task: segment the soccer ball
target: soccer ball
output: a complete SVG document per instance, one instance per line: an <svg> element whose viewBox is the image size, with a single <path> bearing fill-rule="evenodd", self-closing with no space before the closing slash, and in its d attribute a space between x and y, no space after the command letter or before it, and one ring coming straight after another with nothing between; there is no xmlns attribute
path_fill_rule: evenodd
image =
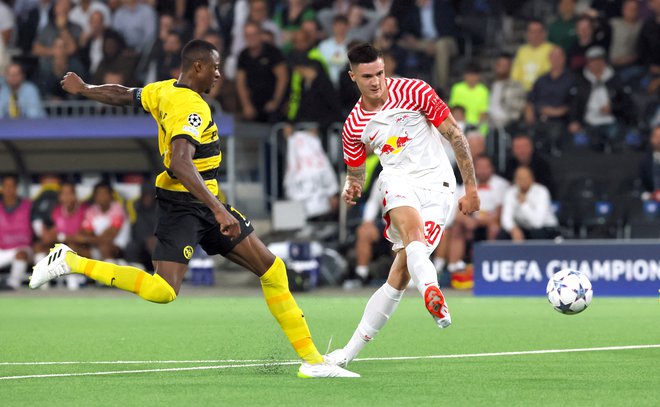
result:
<svg viewBox="0 0 660 407"><path fill-rule="evenodd" d="M548 300L555 310L561 313L570 315L582 312L591 303L593 292L591 283L585 274L575 270L565 269L554 274L550 279L547 285L546 291Z"/></svg>

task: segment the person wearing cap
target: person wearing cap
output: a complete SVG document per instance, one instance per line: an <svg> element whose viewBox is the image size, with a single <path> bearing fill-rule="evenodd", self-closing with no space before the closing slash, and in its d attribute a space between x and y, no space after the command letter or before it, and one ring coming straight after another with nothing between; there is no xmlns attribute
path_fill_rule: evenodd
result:
<svg viewBox="0 0 660 407"><path fill-rule="evenodd" d="M592 149L610 151L613 147L617 148L620 141L621 124L631 123L634 116L634 110L630 96L631 91L629 87L625 87L611 66L607 64L605 48L597 46L588 49L586 53L587 63L577 84L571 110L571 121L568 129L573 135L584 131L589 138Z"/></svg>

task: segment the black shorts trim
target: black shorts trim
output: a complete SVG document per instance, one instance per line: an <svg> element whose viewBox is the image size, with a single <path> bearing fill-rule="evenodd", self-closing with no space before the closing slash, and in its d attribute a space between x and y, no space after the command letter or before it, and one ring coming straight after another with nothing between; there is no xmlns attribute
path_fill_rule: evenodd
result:
<svg viewBox="0 0 660 407"><path fill-rule="evenodd" d="M157 224L155 233L158 240L152 257L153 261L168 261L187 264L191 258L198 243L210 255L218 254L225 256L237 245L254 231L249 219L244 218L241 214L229 205L223 204L228 211L238 220L241 228L240 234L236 239L231 239L220 232L220 228L211 210L204 205L188 205L157 198Z"/></svg>

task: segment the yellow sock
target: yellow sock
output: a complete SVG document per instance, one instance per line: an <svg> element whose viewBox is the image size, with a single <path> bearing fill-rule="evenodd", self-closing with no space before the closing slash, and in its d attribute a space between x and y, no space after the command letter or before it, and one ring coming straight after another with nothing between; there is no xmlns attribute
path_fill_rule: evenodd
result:
<svg viewBox="0 0 660 407"><path fill-rule="evenodd" d="M152 275L144 271L134 267L126 266L121 266L110 263L89 259L78 255L73 252L66 252L66 262L73 273L83 274L92 279L100 282L104 284L134 293L149 301L159 303L167 303L172 301L176 298L176 294L174 290L163 278L156 274Z"/></svg>
<svg viewBox="0 0 660 407"><path fill-rule="evenodd" d="M311 334L304 318L303 312L297 305L289 289L285 265L279 257L276 257L275 261L269 269L260 279L266 302L271 312L276 319L295 350L301 359L312 364L323 363L323 358L316 348L311 338Z"/></svg>

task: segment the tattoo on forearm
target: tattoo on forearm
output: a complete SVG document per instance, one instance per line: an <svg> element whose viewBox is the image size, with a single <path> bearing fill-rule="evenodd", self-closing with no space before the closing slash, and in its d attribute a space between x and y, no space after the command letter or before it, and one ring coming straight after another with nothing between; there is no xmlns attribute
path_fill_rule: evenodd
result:
<svg viewBox="0 0 660 407"><path fill-rule="evenodd" d="M347 174L346 179L347 183L352 183L357 182L361 186L363 186L365 181L366 175L366 167L365 163L364 163L357 167L353 167L349 166L347 168Z"/></svg>
<svg viewBox="0 0 660 407"><path fill-rule="evenodd" d="M458 166L465 185L476 185L474 170L471 153L467 140L460 130L456 125L452 124L449 128L443 135L451 144L453 148Z"/></svg>

